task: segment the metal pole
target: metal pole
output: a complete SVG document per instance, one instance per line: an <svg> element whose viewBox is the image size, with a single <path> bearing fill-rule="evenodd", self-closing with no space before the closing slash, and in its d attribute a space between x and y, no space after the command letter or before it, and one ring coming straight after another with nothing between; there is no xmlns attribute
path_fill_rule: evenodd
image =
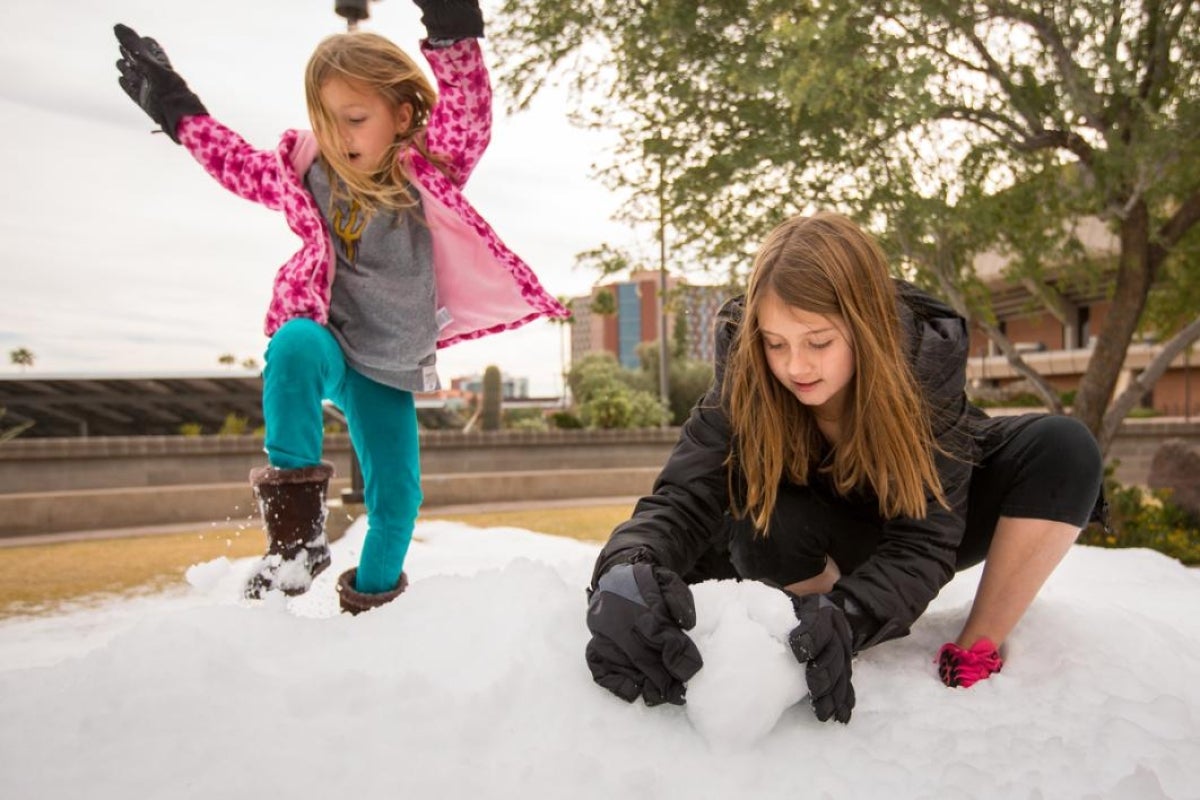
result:
<svg viewBox="0 0 1200 800"><path fill-rule="evenodd" d="M565 353L566 349L565 339L568 320L558 320L560 331L560 405L564 410L568 407L567 396L567 378Z"/></svg>
<svg viewBox="0 0 1200 800"><path fill-rule="evenodd" d="M659 369L660 397L669 410L669 397L667 329L667 276L665 236L666 218L664 188L664 152L660 144L658 163L659 172L658 179L660 270L659 305L660 317L659 353L660 357ZM663 428L669 424L669 419L663 422Z"/></svg>
<svg viewBox="0 0 1200 800"><path fill-rule="evenodd" d="M353 31L357 30L358 22L369 17L368 0L335 0L335 13L347 20L347 31Z"/></svg>

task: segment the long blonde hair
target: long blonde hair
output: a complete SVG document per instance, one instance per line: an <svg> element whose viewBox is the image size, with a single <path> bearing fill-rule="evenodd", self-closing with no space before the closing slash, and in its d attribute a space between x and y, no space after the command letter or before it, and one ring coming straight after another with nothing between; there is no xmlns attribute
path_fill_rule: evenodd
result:
<svg viewBox="0 0 1200 800"><path fill-rule="evenodd" d="M827 212L808 217L794 216L770 233L756 257L746 296L742 321L732 346L725 389L735 444L729 460L732 506L737 516L751 516L757 530L765 534L782 479L806 485L815 467L829 473L837 493L844 496L861 489L874 490L882 517L925 517L929 496L946 504L933 458L935 447L927 407L910 368L898 312L898 297L883 253L875 241L845 216ZM856 364L849 388L841 436L833 450L832 462L818 467L825 442L812 412L773 376L766 360L758 316L765 296L772 293L788 305L816 314L840 316L845 322ZM739 473L746 483L738 488L735 481Z"/></svg>
<svg viewBox="0 0 1200 800"><path fill-rule="evenodd" d="M401 150L411 146L432 162L439 164L425 149L425 133L430 112L437 100L437 93L411 57L388 39L368 31L330 35L317 46L306 67L305 88L309 117L324 163L341 181L336 181L329 175L333 198L355 201L368 213L383 208L402 210L415 207L417 200L411 191ZM338 142L337 122L321 100L320 89L331 78L339 78L378 93L393 112L406 103L413 109L409 130L396 138L375 175L365 175L351 168Z"/></svg>

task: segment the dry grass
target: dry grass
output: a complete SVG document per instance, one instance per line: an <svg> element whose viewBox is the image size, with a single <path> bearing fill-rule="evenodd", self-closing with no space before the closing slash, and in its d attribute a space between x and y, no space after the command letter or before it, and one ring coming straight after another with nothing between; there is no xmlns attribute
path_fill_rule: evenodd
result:
<svg viewBox="0 0 1200 800"><path fill-rule="evenodd" d="M227 555L230 559L254 556L265 550L265 538L259 526L234 527L217 525L189 532L0 548L0 619L21 615L52 613L67 604L94 598L152 592L180 582L188 566ZM633 507L626 505L552 508L484 513L423 513L422 520L442 519L461 522L476 527L516 527L583 540L605 541L615 525L628 518Z"/></svg>
<svg viewBox="0 0 1200 800"><path fill-rule="evenodd" d="M605 541L616 525L630 517L632 505L597 506L476 513L443 514L434 512L422 515L422 519L440 519L456 521L476 527L508 527L519 528L586 541Z"/></svg>
<svg viewBox="0 0 1200 800"><path fill-rule="evenodd" d="M0 618L51 611L65 603L91 597L139 593L158 590L181 580L188 566L224 556L238 558L259 554L265 550L265 536L257 526L240 529L218 526L193 532L0 548Z"/></svg>

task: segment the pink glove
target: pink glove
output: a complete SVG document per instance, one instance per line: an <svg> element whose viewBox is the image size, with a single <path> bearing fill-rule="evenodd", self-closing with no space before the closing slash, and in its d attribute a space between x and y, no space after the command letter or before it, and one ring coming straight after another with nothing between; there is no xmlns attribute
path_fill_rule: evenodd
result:
<svg viewBox="0 0 1200 800"><path fill-rule="evenodd" d="M947 686L966 688L1000 671L1003 665L1003 661L995 644L985 637L978 640L968 649L964 649L952 642L944 644L939 651L936 661L941 679Z"/></svg>

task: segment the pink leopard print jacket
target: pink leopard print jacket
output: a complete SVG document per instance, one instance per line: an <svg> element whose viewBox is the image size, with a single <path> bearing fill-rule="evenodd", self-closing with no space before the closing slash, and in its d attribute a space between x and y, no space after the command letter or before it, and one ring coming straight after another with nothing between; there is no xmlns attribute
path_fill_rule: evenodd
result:
<svg viewBox="0 0 1200 800"><path fill-rule="evenodd" d="M444 173L412 149L402 154L422 199L425 216L432 232L433 256L439 306L447 311L451 320L439 333L438 348L515 328L541 317L566 317L570 313L544 289L531 269L506 246L460 191L490 140L491 87L478 42L468 38L445 48L421 47L438 83L439 100L432 110L427 129L427 148L446 158ZM335 261L332 243L316 203L303 184L302 177L318 155L317 141L311 131L285 131L276 151L258 150L208 115L183 117L176 130L181 142L213 177L238 196L284 212L289 226L302 240L301 248L278 270L264 328L269 337L291 318L305 317L327 325Z"/></svg>

